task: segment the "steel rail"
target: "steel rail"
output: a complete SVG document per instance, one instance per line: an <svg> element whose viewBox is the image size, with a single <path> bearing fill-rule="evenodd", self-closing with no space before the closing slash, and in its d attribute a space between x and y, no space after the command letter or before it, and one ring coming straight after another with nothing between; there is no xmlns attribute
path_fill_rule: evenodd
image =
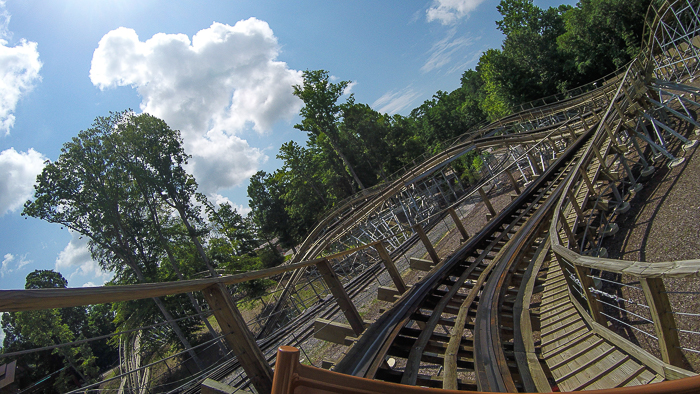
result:
<svg viewBox="0 0 700 394"><path fill-rule="evenodd" d="M518 217L517 211L521 209L534 192L551 179L557 168L559 168L577 152L584 139L580 138L577 142L570 146L550 168L527 188L512 204L507 207L480 232L469 240L466 244L451 257L442 264L437 266L426 278L412 287L394 306L369 327L347 354L336 366L335 371L356 376L373 377L382 361L388 347L387 343L391 342L411 316L420 306L422 302L433 289L437 288L442 280L450 275L454 268L464 261L466 257L477 249L484 249L484 245L489 244L489 239L493 234L502 232L500 228L514 217ZM590 136L593 129L585 134Z"/></svg>

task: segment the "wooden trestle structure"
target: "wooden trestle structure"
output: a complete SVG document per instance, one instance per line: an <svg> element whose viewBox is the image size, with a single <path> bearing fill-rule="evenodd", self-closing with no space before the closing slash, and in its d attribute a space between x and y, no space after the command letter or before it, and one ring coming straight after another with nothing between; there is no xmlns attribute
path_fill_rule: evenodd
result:
<svg viewBox="0 0 700 394"><path fill-rule="evenodd" d="M700 5L698 0L652 1L640 55L618 73L574 96L560 97L464 134L440 154L427 158L395 179L344 201L315 228L290 264L265 270L215 278L172 282L76 289L0 290L0 311L28 311L159 297L200 291L221 328L224 341L235 356L230 369L242 368L245 378L237 381L238 388L251 386L259 393L376 393L539 392L593 390L600 393L700 393L700 376L687 369L686 353L700 351L686 347L679 333L693 333L677 326L677 317L664 286L668 278L699 278L700 260L649 263L607 259L600 241L617 228L612 219L629 209L628 198L639 190L639 180L655 170L646 159L649 154L673 167L683 162L670 147L672 141L688 150L697 144L675 128L674 123L700 129L694 115L700 106L692 80L700 74ZM613 277L638 281L647 319L653 326L654 350L645 349L609 329L616 322L603 310L604 298L610 296L601 282ZM280 293L256 341L226 286L273 276L280 278ZM283 342L285 330L298 330L298 343L311 337L350 346L331 371L299 363L299 351ZM330 295L286 325L279 323L278 312L293 301L290 297L311 267L323 280ZM392 303L374 322L364 322L354 300L376 272L387 272L393 286L378 287L378 298ZM463 185L450 163L473 150L485 153L486 167L475 186ZM450 219L463 244L449 255L440 257L430 230ZM467 203L485 207L489 221L481 231L468 235L457 209ZM409 287L397 258L415 244L422 245L430 260L411 259L410 268L428 272ZM343 258L370 251L376 259L352 280L340 275ZM208 379L200 387L202 392L233 392L237 389ZM496 208L490 198L506 189L514 191L510 205Z"/></svg>

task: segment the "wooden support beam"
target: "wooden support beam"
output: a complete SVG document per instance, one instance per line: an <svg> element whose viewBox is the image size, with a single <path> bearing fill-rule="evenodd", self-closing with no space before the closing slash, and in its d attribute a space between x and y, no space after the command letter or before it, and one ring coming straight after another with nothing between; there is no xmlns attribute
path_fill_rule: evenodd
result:
<svg viewBox="0 0 700 394"><path fill-rule="evenodd" d="M333 270L328 260L323 260L316 265L318 269L340 308L344 313L355 334L359 336L364 330L364 325L362 319L352 301L345 290L342 284Z"/></svg>
<svg viewBox="0 0 700 394"><path fill-rule="evenodd" d="M314 321L314 336L315 338L343 345L348 345L350 341L346 341L346 337L357 338L358 336L350 325L326 319L320 319L320 318Z"/></svg>
<svg viewBox="0 0 700 394"><path fill-rule="evenodd" d="M453 220L462 237L462 241L465 241L469 239L469 236L460 219L457 213L454 208L450 207L448 210L448 212Z"/></svg>
<svg viewBox="0 0 700 394"><path fill-rule="evenodd" d="M396 288L385 286L378 286L377 299L379 300L389 302L394 302L404 293L400 293Z"/></svg>
<svg viewBox="0 0 700 394"><path fill-rule="evenodd" d="M535 174L533 175L539 175L543 172L538 163L536 159L534 158L529 150L526 150L526 156L527 156L530 163Z"/></svg>
<svg viewBox="0 0 700 394"><path fill-rule="evenodd" d="M273 372L271 368L237 308L225 285L218 283L205 288L202 292L220 327L229 348L233 351L244 370L258 393L270 393L272 389Z"/></svg>
<svg viewBox="0 0 700 394"><path fill-rule="evenodd" d="M659 343L659 346L663 361L667 363L678 367L685 368L684 357L681 351L678 333L673 315L672 310L663 282L663 278L641 278L641 283L650 311Z"/></svg>
<svg viewBox="0 0 700 394"><path fill-rule="evenodd" d="M566 194L568 198L578 217L579 221L583 221L585 218L584 214L575 197L572 191L569 189Z"/></svg>
<svg viewBox="0 0 700 394"><path fill-rule="evenodd" d="M379 242L375 247L379 254L382 260L387 271L399 292L402 294L407 290L405 283L401 275L390 256L383 243Z"/></svg>
<svg viewBox="0 0 700 394"><path fill-rule="evenodd" d="M569 247L573 246L573 250L578 248L578 243L574 236L574 235L566 219L561 211L559 211L559 219L566 234L569 242Z"/></svg>
<svg viewBox="0 0 700 394"><path fill-rule="evenodd" d="M589 196L595 196L597 193L595 188L586 172L583 167L580 167L579 168L579 173L584 181L589 191Z"/></svg>
<svg viewBox="0 0 700 394"><path fill-rule="evenodd" d="M428 272L429 271L435 266L434 262L430 260L418 259L420 258L411 257L409 260L409 265L411 269Z"/></svg>
<svg viewBox="0 0 700 394"><path fill-rule="evenodd" d="M519 187L517 182L514 177L510 171L511 170L506 169L504 172L508 177L514 189L514 190L518 195L521 194L521 191Z"/></svg>
<svg viewBox="0 0 700 394"><path fill-rule="evenodd" d="M421 224L418 223L412 227L416 232L424 245L433 262L436 264L439 263L440 259L437 253L433 247L432 244L423 229Z"/></svg>
<svg viewBox="0 0 700 394"><path fill-rule="evenodd" d="M483 189L483 187L479 187L478 191L487 208L491 214L491 215L495 217L497 215L495 210L492 205L486 193Z"/></svg>
<svg viewBox="0 0 700 394"><path fill-rule="evenodd" d="M239 390L238 388L231 386L225 384L220 382L213 379L207 378L202 382L201 387L201 394L232 394Z"/></svg>
<svg viewBox="0 0 700 394"><path fill-rule="evenodd" d="M590 288L594 286L592 278L589 277L591 269L589 268L576 265L575 267L577 276L579 280L588 304L590 316L601 325L606 325L606 321L601 313L601 308L599 304L590 289Z"/></svg>

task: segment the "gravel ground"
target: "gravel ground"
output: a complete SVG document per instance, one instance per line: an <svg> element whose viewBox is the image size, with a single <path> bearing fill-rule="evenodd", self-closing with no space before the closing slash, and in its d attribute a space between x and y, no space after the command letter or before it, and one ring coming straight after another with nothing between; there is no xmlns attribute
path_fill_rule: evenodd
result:
<svg viewBox="0 0 700 394"><path fill-rule="evenodd" d="M612 237L606 239L604 244L611 258L633 261L658 262L695 259L700 258L700 161L700 154L695 154L698 146L684 153L677 140L670 147L674 155L686 158L684 163L672 169L666 167L666 158L654 164L657 171L647 179L642 180L644 188L630 200L631 210L615 219L621 230ZM649 309L635 304L647 305L639 282L636 278L607 273L604 277L624 283L629 286L619 287L604 282L602 291L622 297L631 302L602 299L612 304L604 306L604 312L625 323L614 322L611 327L620 334L660 358L657 340L650 336L655 334L653 325L644 319L650 319ZM674 312L700 314L697 279L664 279L664 284ZM678 329L700 332L700 316L674 315ZM680 332L681 347L700 350L700 335ZM685 358L685 368L700 372L700 358L698 353L683 351ZM678 125L679 130L690 139L697 139L688 125Z"/></svg>

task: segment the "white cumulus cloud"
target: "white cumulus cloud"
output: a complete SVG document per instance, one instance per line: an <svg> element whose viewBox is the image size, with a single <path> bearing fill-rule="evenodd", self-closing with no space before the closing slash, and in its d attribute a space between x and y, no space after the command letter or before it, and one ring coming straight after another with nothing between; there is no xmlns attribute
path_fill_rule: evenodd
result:
<svg viewBox="0 0 700 394"><path fill-rule="evenodd" d="M82 237L76 232L70 231L72 238L66 247L59 254L56 260L55 269L59 272L71 272L66 276L69 280L78 275L97 281L102 284L108 281L112 278L113 274L102 270L97 262L92 259L89 249L87 237Z"/></svg>
<svg viewBox="0 0 700 394"><path fill-rule="evenodd" d="M41 78L39 72L42 66L37 48L37 43L21 39L18 45L12 46L3 38L8 38L11 34L8 30L10 16L6 9L4 1L0 3L0 132L4 131L5 135L9 133L15 122L14 112L17 104L21 97L29 92Z"/></svg>
<svg viewBox="0 0 700 394"><path fill-rule="evenodd" d="M265 155L235 134L251 128L260 133L269 131L274 123L282 119L289 119L301 108L302 102L293 95L292 85L303 83L301 72L288 68L286 63L277 60L280 49L272 30L266 22L253 18L237 22L234 26L216 23L196 33L191 40L184 34L158 34L142 42L134 30L122 27L107 33L100 41L93 55L90 77L93 84L101 89L118 86L133 86L142 98L141 110L163 119L172 127L182 131L186 151L193 156L192 169L202 191L209 194L237 185L255 172Z"/></svg>
<svg viewBox="0 0 700 394"><path fill-rule="evenodd" d="M467 16L479 6L484 0L434 0L431 7L426 12L427 21L431 22L436 20L441 22L444 25L453 24L463 17Z"/></svg>
<svg viewBox="0 0 700 394"><path fill-rule="evenodd" d="M32 196L33 192L33 186L36 180L37 175L42 171L46 157L31 148L28 152L18 152L13 148L0 152L0 216L20 208L26 200Z"/></svg>

